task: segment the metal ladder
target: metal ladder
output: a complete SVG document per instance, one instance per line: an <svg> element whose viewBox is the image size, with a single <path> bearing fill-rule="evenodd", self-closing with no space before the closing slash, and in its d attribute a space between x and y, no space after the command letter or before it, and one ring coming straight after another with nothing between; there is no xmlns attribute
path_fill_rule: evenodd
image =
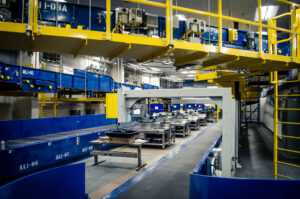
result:
<svg viewBox="0 0 300 199"><path fill-rule="evenodd" d="M275 71L270 73L270 79L272 84L274 84L274 134L273 163L273 169L274 167L273 174L274 178L276 179L279 177L290 179L295 179L292 177L288 176L278 173L278 166L279 164L284 165L300 168L300 165L287 162L281 161L278 160L278 151L283 151L287 152L300 154L300 151L288 149L289 148L282 148L278 146L278 139L282 138L291 139L300 139L300 133L299 136L292 136L280 134L278 134L278 124L295 125L300 125L300 123L294 122L283 121L279 121L278 116L278 111L300 111L300 108L284 108L278 107L278 98L283 97L300 97L300 94L287 94L281 95L283 94L278 95L278 85L280 84L291 83L295 83L300 82L300 77L298 72L298 80L286 81L278 81L278 71Z"/></svg>

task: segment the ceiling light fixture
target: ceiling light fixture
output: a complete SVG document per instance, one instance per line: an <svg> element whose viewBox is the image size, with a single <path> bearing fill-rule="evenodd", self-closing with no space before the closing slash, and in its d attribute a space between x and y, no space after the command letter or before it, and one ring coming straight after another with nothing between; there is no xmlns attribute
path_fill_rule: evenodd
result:
<svg viewBox="0 0 300 199"><path fill-rule="evenodd" d="M267 6L261 6L261 9L262 21L266 21L271 18L275 17L278 11L279 6L274 5L271 5ZM255 19L255 21L258 21L258 8L256 8Z"/></svg>

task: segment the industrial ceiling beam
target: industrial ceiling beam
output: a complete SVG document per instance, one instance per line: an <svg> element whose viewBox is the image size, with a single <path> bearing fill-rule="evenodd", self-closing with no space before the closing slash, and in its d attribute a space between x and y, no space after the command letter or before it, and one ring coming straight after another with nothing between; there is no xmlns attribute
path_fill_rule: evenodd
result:
<svg viewBox="0 0 300 199"><path fill-rule="evenodd" d="M202 63L203 67L205 67L217 65L226 63L230 62L237 61L239 60L239 56L231 55L224 55L220 56L213 58L207 60Z"/></svg>
<svg viewBox="0 0 300 199"><path fill-rule="evenodd" d="M194 61L202 59L208 57L209 53L200 51L199 51L197 52L196 52L182 56L179 57L175 59L175 65L176 67L185 66L183 65L188 64Z"/></svg>
<svg viewBox="0 0 300 199"><path fill-rule="evenodd" d="M152 60L156 58L165 54L166 53L170 52L174 50L173 46L169 46L162 48L159 50L157 50L150 54L140 58L141 59L136 60L140 63L146 62L147 61Z"/></svg>
<svg viewBox="0 0 300 199"><path fill-rule="evenodd" d="M108 56L109 60L111 60L121 55L128 50L131 49L131 44L128 44L124 45L125 46L119 48L112 53Z"/></svg>

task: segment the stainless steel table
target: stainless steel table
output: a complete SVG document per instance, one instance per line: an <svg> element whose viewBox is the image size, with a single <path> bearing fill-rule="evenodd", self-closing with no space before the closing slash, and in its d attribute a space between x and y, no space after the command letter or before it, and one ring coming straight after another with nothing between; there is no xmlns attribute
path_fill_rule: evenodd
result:
<svg viewBox="0 0 300 199"><path fill-rule="evenodd" d="M146 141L135 142L131 144L124 144L110 143L107 141L95 140L90 142L94 144L94 150L90 152L91 153L89 154L94 156L94 165L97 165L102 163L106 160L103 160L99 162L98 160L98 156L111 156L120 157L137 158L138 160L138 165L136 169L137 170L139 170L146 166L146 163L143 164L142 161L142 154L141 150L142 146L145 142ZM135 147L137 147L137 153L132 152L128 152L110 151L98 150L99 143L100 144L121 145L127 145Z"/></svg>

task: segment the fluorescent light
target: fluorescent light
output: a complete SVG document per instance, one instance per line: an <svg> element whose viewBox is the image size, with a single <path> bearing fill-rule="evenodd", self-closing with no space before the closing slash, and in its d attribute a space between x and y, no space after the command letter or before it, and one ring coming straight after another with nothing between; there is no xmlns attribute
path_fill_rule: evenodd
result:
<svg viewBox="0 0 300 199"><path fill-rule="evenodd" d="M160 70L156 68L151 67L152 70L160 72L162 70Z"/></svg>
<svg viewBox="0 0 300 199"><path fill-rule="evenodd" d="M178 17L178 19L182 21L186 20L186 17L184 15L178 14L174 16Z"/></svg>
<svg viewBox="0 0 300 199"><path fill-rule="evenodd" d="M191 74L186 76L190 77L195 77L195 75Z"/></svg>
<svg viewBox="0 0 300 199"><path fill-rule="evenodd" d="M269 6L261 6L261 9L262 21L266 21L271 18L275 17L278 11L279 6L271 5ZM255 19L255 21L258 21L258 8L256 8Z"/></svg>
<svg viewBox="0 0 300 199"><path fill-rule="evenodd" d="M195 74L197 72L194 70L191 70L187 71L181 71L182 74Z"/></svg>

